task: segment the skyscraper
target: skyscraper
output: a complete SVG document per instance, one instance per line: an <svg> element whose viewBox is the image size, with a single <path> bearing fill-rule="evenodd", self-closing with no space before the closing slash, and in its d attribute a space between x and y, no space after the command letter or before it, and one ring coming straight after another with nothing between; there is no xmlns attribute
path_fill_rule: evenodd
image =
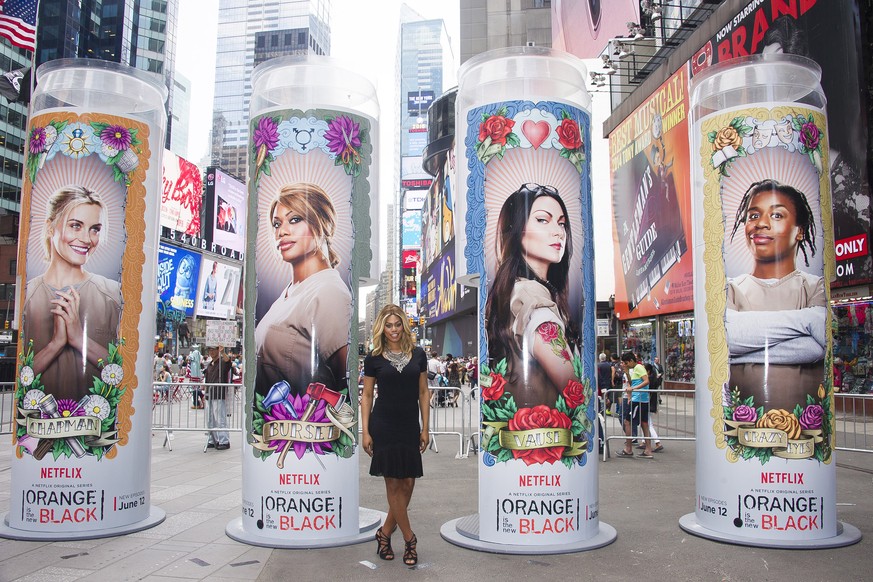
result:
<svg viewBox="0 0 873 582"><path fill-rule="evenodd" d="M220 166L232 174L242 178L246 177L249 109L251 93L251 75L255 66L273 57L308 53L326 55L330 53L330 0L220 0L219 9L211 157L212 164Z"/></svg>
<svg viewBox="0 0 873 582"><path fill-rule="evenodd" d="M127 64L138 69L162 75L168 91L168 126L166 134L166 148L171 144L174 90L175 60L178 0L159 0L148 2L137 0L94 0L87 2L76 0L40 0L36 60L37 66L51 60L63 58L93 58Z"/></svg>
<svg viewBox="0 0 873 582"><path fill-rule="evenodd" d="M418 317L417 276L416 268L400 267L400 251L421 252L421 208L432 178L422 169L422 154L427 141L427 109L434 99L455 83L454 59L444 20L426 20L403 4L401 8L398 60L399 102L396 144L399 153L397 183L397 221L388 224L401 224L397 238L401 243L389 254L395 287L391 292L395 302L403 306L410 316Z"/></svg>
<svg viewBox="0 0 873 582"><path fill-rule="evenodd" d="M551 14L551 0L523 0L519 2L492 2L484 0L461 0L460 5L461 22L460 51L461 63L478 54L489 50L514 46L532 46L552 47Z"/></svg>

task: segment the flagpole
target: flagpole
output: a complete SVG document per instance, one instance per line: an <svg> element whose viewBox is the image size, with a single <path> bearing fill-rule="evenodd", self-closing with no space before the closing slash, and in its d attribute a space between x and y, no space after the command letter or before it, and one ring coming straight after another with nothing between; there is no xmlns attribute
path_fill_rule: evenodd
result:
<svg viewBox="0 0 873 582"><path fill-rule="evenodd" d="M30 93L30 97L28 100L28 119L29 119L32 111L31 102L35 87L36 79L36 71L37 51L39 28L39 0L37 0L35 8L35 19L34 28L35 32L34 49L31 56L31 72L29 85Z"/></svg>

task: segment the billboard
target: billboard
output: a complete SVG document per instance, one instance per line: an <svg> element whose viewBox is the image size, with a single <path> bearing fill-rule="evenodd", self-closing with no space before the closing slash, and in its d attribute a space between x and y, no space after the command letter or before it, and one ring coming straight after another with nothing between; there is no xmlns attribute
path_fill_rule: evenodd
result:
<svg viewBox="0 0 873 582"><path fill-rule="evenodd" d="M162 188L160 225L165 228L189 236L199 237L201 228L200 218L202 205L203 191L203 183L201 173L197 166L166 149L163 156Z"/></svg>
<svg viewBox="0 0 873 582"><path fill-rule="evenodd" d="M409 115L416 117L425 115L428 109L435 98L435 93L431 90L418 90L420 91L408 92L407 97L407 110Z"/></svg>
<svg viewBox="0 0 873 582"><path fill-rule="evenodd" d="M422 313L427 316L428 325L436 323L451 316L457 312L474 308L476 304L476 289L465 287L456 283L455 268L455 241L451 241L428 269L424 270L422 277L422 294L421 302L423 306Z"/></svg>
<svg viewBox="0 0 873 582"><path fill-rule="evenodd" d="M402 216L402 248L420 248L422 241L422 215L420 211L405 211Z"/></svg>
<svg viewBox="0 0 873 582"><path fill-rule="evenodd" d="M609 0L608 9L606 0L553 0L551 4L552 18L552 46L581 58L597 58L607 45L610 39L626 35L628 31L626 22L639 22L639 2L634 0Z"/></svg>
<svg viewBox="0 0 873 582"><path fill-rule="evenodd" d="M201 270L196 297L196 316L201 317L212 317L225 319L235 317L241 277L241 271L240 267L203 257Z"/></svg>
<svg viewBox="0 0 873 582"><path fill-rule="evenodd" d="M427 126L423 124L417 124L407 131L407 153L412 156L421 156L428 142Z"/></svg>
<svg viewBox="0 0 873 582"><path fill-rule="evenodd" d="M201 260L201 255L182 248L169 245L162 242L159 246L157 281L157 293L163 305L165 313L168 309L184 312L186 316L194 315L195 300Z"/></svg>
<svg viewBox="0 0 873 582"><path fill-rule="evenodd" d="M454 238L454 204L453 193L454 155L449 151L451 155L439 154L444 157L438 175L432 180L422 212L424 216L422 225L423 249L423 265L431 265L442 251Z"/></svg>
<svg viewBox="0 0 873 582"><path fill-rule="evenodd" d="M206 178L206 205L204 238L207 242L207 250L225 257L242 260L245 250L245 234L247 197L245 184L216 167L208 167Z"/></svg>
<svg viewBox="0 0 873 582"><path fill-rule="evenodd" d="M616 286L615 309L620 318L634 318L693 309L693 269L689 242L691 238L691 212L688 125L688 78L684 68L673 75L611 133L609 139L613 200Z"/></svg>
<svg viewBox="0 0 873 582"><path fill-rule="evenodd" d="M869 253L870 230L870 191L866 145L868 141L867 124L859 121L866 119L868 92L861 87L859 78L861 46L856 3L813 0L789 2L782 0L755 0L747 3L691 58L691 76L711 65L738 56L767 52L783 52L805 56L817 62L822 68L821 84L827 100L829 138L831 143L830 170L837 263L834 288L873 282L873 256Z"/></svg>
<svg viewBox="0 0 873 582"><path fill-rule="evenodd" d="M403 192L403 211L421 211L425 203L427 196L427 192L423 191L418 191L411 190Z"/></svg>
<svg viewBox="0 0 873 582"><path fill-rule="evenodd" d="M404 190L411 189L426 189L430 186L431 180L431 176L426 173L422 167L422 158L419 154L418 156L404 156L401 160L401 186Z"/></svg>

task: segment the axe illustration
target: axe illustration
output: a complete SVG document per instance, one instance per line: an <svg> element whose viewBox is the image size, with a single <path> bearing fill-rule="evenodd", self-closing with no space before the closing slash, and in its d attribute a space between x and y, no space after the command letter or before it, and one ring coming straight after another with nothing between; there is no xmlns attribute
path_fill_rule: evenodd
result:
<svg viewBox="0 0 873 582"><path fill-rule="evenodd" d="M327 388L323 383L310 383L306 391L310 398L306 408L301 416L301 421L304 422L308 420L314 412L319 400L323 400L336 409L342 406L345 399L345 395Z"/></svg>

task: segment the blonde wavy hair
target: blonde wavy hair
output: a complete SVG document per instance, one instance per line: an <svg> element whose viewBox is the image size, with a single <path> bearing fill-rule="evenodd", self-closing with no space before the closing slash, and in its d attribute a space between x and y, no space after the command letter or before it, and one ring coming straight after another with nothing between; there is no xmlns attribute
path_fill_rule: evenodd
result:
<svg viewBox="0 0 873 582"><path fill-rule="evenodd" d="M384 334L385 324L388 318L392 316L397 316L402 321L403 332L400 339L401 349L405 354L410 354L415 346L414 341L414 337L407 316L399 306L393 304L389 304L382 308L375 320L373 331L373 345L372 356L381 355L386 348L384 344Z"/></svg>
<svg viewBox="0 0 873 582"><path fill-rule="evenodd" d="M282 187L277 197L272 203L269 210L269 219L272 225L273 215L276 207L280 204L300 215L307 224L318 241L319 248L331 267L336 267L340 261L339 255L332 249L331 244L336 231L337 219L337 214L334 206L326 192L316 184L302 183L289 184Z"/></svg>

